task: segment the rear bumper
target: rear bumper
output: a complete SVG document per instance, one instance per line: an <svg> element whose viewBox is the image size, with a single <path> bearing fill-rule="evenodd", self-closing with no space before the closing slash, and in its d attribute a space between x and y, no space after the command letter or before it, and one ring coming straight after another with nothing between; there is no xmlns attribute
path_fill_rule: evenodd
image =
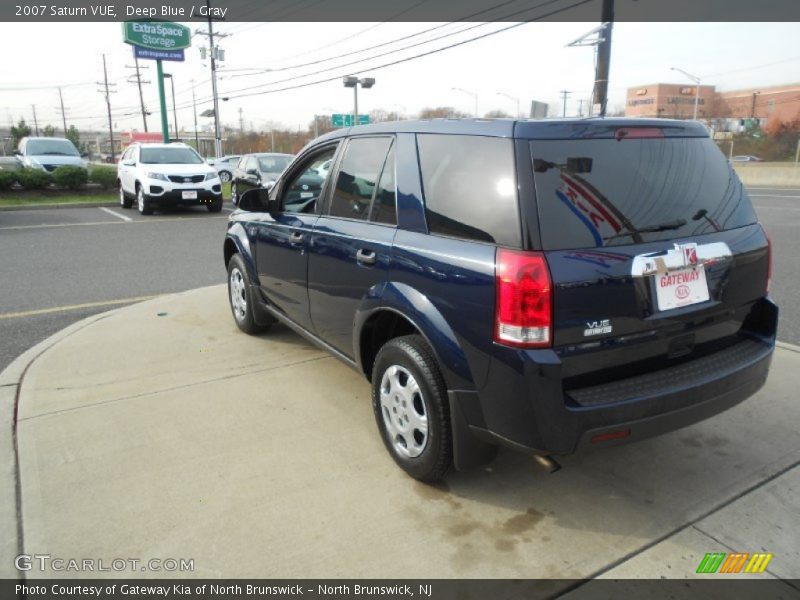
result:
<svg viewBox="0 0 800 600"><path fill-rule="evenodd" d="M570 454L581 448L613 445L639 440L684 427L722 412L751 396L763 386L767 377L774 349L778 307L765 298L760 309L766 322L759 334L743 332L732 346L699 359L638 376L571 391L563 391L558 358L553 351L518 351L508 360L493 359L492 373L483 391L451 391L450 400L453 424L462 423L471 435L479 440L537 454ZM592 442L595 437L611 433L620 434L618 438Z"/></svg>

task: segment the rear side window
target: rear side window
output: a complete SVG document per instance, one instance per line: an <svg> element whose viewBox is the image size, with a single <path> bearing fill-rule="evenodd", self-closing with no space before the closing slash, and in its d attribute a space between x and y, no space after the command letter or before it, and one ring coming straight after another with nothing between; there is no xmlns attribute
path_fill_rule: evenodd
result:
<svg viewBox="0 0 800 600"><path fill-rule="evenodd" d="M474 136L425 134L417 136L428 226L432 234L520 247L520 230L513 144L511 139Z"/></svg>
<svg viewBox="0 0 800 600"><path fill-rule="evenodd" d="M392 146L386 159L375 196L370 218L371 221L392 225L397 225L396 207L395 153L394 146Z"/></svg>
<svg viewBox="0 0 800 600"><path fill-rule="evenodd" d="M354 138L349 141L339 167L329 213L332 216L366 220L369 215L373 194L385 162L388 151L392 141L392 137L372 137L370 138Z"/></svg>
<svg viewBox="0 0 800 600"><path fill-rule="evenodd" d="M756 222L756 216L744 187L712 140L708 138L651 138L644 139L534 140L530 142L543 249L553 250L622 245L682 238L741 227Z"/></svg>

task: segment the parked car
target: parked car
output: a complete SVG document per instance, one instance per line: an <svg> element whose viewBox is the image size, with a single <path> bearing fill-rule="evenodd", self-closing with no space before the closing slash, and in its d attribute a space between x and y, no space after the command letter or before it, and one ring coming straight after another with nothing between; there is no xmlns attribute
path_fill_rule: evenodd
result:
<svg viewBox="0 0 800 600"><path fill-rule="evenodd" d="M763 162L763 159L756 156L750 155L737 155L739 156L734 156L729 160L732 162Z"/></svg>
<svg viewBox="0 0 800 600"><path fill-rule="evenodd" d="M231 181L233 172L240 158L240 155L230 155L221 157L221 158L208 161L210 165L214 166L222 182L226 182Z"/></svg>
<svg viewBox="0 0 800 600"><path fill-rule="evenodd" d="M155 207L187 205L205 205L210 212L220 212L222 208L222 196L221 183L217 172L192 148L182 143L159 144L155 143L134 143L125 150L118 163L119 202L123 208L130 208L135 198L139 212L144 215L152 214Z"/></svg>
<svg viewBox="0 0 800 600"><path fill-rule="evenodd" d="M306 147L269 190L248 191L230 218L223 246L232 315L243 332L260 333L279 320L363 374L370 381L376 425L391 456L410 475L425 482L441 478L452 462L462 470L491 459L498 445L545 457L643 439L708 418L746 399L764 385L774 350L778 311L768 294L771 274L771 244L738 177L701 124L689 121L591 118L565 121L447 120L384 123L329 132ZM333 165L312 205L296 202L296 184L330 159ZM354 181L360 178L375 182L367 196Z"/></svg>
<svg viewBox="0 0 800 600"><path fill-rule="evenodd" d="M241 194L252 188L265 187L272 184L289 164L294 156L289 154L273 153L256 153L241 156L233 172L231 187L232 204L236 205Z"/></svg>
<svg viewBox="0 0 800 600"><path fill-rule="evenodd" d="M27 168L43 170L50 172L61 166L69 165L87 168L87 163L73 143L68 138L46 137L26 137L21 139L14 154L22 167Z"/></svg>

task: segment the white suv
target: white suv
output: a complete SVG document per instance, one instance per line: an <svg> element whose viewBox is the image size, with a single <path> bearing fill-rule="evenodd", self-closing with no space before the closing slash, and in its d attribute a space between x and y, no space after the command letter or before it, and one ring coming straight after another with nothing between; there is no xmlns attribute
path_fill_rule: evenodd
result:
<svg viewBox="0 0 800 600"><path fill-rule="evenodd" d="M217 173L194 149L182 143L159 144L151 143L134 143L125 150L118 163L118 180L120 205L124 208L130 208L135 197L140 213L144 215L152 214L155 204L160 207L182 205L206 205L210 212L220 212L223 206L221 182Z"/></svg>

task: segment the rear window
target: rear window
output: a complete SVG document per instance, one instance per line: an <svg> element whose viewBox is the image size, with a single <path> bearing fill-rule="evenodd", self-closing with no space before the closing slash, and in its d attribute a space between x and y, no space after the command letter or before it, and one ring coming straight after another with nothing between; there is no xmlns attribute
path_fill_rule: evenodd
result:
<svg viewBox="0 0 800 600"><path fill-rule="evenodd" d="M757 221L747 192L713 141L708 138L657 138L651 139L531 140L531 151L543 249L553 250L622 245L693 236L741 227Z"/></svg>
<svg viewBox="0 0 800 600"><path fill-rule="evenodd" d="M457 238L487 242L516 247L520 247L520 232L513 144L511 139L460 135L421 135L417 136L428 226L431 233Z"/></svg>

